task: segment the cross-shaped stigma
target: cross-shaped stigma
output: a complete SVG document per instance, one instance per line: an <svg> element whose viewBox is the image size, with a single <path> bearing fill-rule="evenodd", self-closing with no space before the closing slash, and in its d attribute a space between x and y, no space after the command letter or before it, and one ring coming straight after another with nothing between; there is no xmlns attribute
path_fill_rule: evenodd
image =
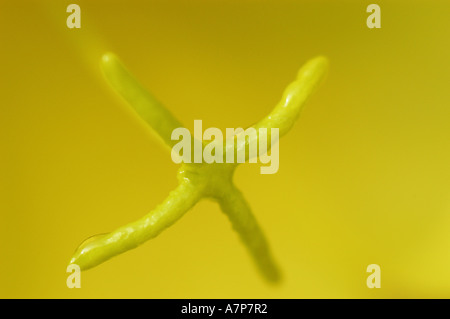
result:
<svg viewBox="0 0 450 319"><path fill-rule="evenodd" d="M178 220L202 198L208 198L218 202L222 210L229 218L233 227L237 232L264 277L273 283L280 279L280 273L273 259L266 239L241 192L233 184L232 178L238 163L225 163L182 163L177 175L179 184L160 205L137 221L127 224L108 234L96 236L86 241L77 249L70 262L77 265L83 270L91 268L119 254L136 247L159 234ZM177 143L170 138L173 130L183 125L146 90L138 82L126 69L115 55L108 53L102 57L101 67L107 80L112 87L161 138L168 146L172 147ZM255 139L268 138L262 135L260 128L267 128L266 132L273 128L278 128L280 137L289 131L298 117L301 110L309 96L313 93L324 77L328 68L328 60L323 57L316 57L305 64L300 70L295 81L286 88L280 101L271 113L253 126L258 133ZM252 142L248 138L232 144L236 151L246 147ZM236 135L229 138L238 140Z"/></svg>

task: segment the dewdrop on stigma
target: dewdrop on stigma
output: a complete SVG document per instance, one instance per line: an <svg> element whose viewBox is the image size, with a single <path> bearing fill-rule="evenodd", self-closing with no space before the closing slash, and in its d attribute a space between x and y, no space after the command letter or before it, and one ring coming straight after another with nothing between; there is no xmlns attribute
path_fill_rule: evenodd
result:
<svg viewBox="0 0 450 319"><path fill-rule="evenodd" d="M233 178L236 167L245 161L256 163L258 156L261 162L270 166L261 166L261 174L274 174L278 169L278 139L289 131L294 124L306 102L322 81L328 68L328 60L320 56L310 60L300 69L295 80L289 84L283 93L280 101L268 115L247 129L227 129L225 145L223 141L224 136L218 128L209 128L202 134L201 121L194 121L195 132L194 136L148 91L137 81L114 54L108 53L103 56L100 64L106 79L111 86L128 104L135 112L172 150L172 158L175 162L182 163L177 173L178 184L160 204L139 219L122 226L109 233L90 238L81 244L75 252L69 263L78 265L82 271L97 266L113 257L135 248L158 235L177 221L198 202L204 199L214 200L228 217L232 227L237 233L262 276L269 282L275 283L281 281L281 273L273 256L267 240L246 199L234 183ZM266 154L270 150L270 156Z"/></svg>
<svg viewBox="0 0 450 319"><path fill-rule="evenodd" d="M269 166L265 166L260 169L261 174L273 174L277 172L279 168L279 128L261 128L257 129L250 127L245 130L241 128L226 128L226 134L227 138L224 147L222 130L215 128L207 128L202 135L202 120L194 120L194 140L191 136L191 133L187 128L181 127L174 129L171 135L171 140L176 141L181 140L172 147L171 157L176 164L185 163L192 163L192 143L194 144L193 151L194 149L193 163L200 163L204 162L209 164L214 163L243 163L248 159L250 163L257 163L258 156L262 164L270 164ZM204 144L205 140L210 142ZM248 154L245 153L248 147ZM215 137L211 142L212 136ZM270 149L270 155L267 153ZM270 138L270 146L268 141Z"/></svg>

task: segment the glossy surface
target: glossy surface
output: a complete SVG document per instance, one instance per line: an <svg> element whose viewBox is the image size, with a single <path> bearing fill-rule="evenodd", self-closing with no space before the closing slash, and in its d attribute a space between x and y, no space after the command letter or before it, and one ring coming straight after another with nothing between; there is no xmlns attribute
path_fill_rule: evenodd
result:
<svg viewBox="0 0 450 319"><path fill-rule="evenodd" d="M83 270L91 268L117 255L134 248L157 235L179 219L203 197L210 198L218 202L222 210L226 214L256 263L261 273L268 281L275 282L280 280L280 272L272 256L266 239L241 192L233 185L232 178L236 164L218 163L194 163L182 165L178 173L179 186L171 192L164 202L142 218L105 235L85 242L77 249L71 261ZM102 57L101 66L106 78L115 91L124 98L136 112L161 138L170 147L175 143L170 138L173 129L181 126L174 116L147 91L135 79L125 68L114 54L108 53ZM328 67L327 58L318 57L307 62L300 70L296 80L287 87L279 103L270 114L253 127L258 128L279 128L281 135L285 134L293 125L306 101L323 79ZM233 143L237 149L244 146Z"/></svg>
<svg viewBox="0 0 450 319"><path fill-rule="evenodd" d="M185 0L77 1L82 11L82 29L70 31L65 24L67 2L43 0L27 1L0 0L1 69L0 138L0 297L5 298L403 298L450 298L450 89L450 51L448 14L450 1L377 1L381 8L382 28L376 31L366 28L368 2L352 1L229 0L225 1ZM82 289L68 289L66 268L76 248L91 235L110 232L140 218L158 206L178 184L176 174L178 167L159 138L109 86L98 67L104 52L115 52L138 79L192 132L194 119L203 119L205 127L247 127L269 114L303 62L322 53L332 62L330 72L291 130L280 141L280 170L274 175L260 175L260 164L238 165L232 178L246 198L268 240L283 275L282 284L274 286L261 279L249 255L216 202L203 199L173 225L148 242L81 274ZM366 267L373 262L381 266L382 289L368 289Z"/></svg>

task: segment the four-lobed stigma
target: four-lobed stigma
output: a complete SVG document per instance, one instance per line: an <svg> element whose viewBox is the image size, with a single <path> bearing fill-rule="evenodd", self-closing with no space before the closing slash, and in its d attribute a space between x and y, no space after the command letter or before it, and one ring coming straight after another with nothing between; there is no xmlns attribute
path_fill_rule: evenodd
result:
<svg viewBox="0 0 450 319"><path fill-rule="evenodd" d="M218 162L206 163L193 163L182 163L178 173L179 184L160 205L137 221L125 225L110 233L91 237L78 247L70 262L79 266L81 270L92 268L115 256L133 248L156 236L179 219L202 198L208 198L218 202L222 211L228 216L233 227L238 233L265 279L274 283L280 280L280 272L272 256L266 239L242 193L237 189L232 180L235 169L239 163ZM304 104L323 79L328 69L328 59L320 56L308 61L300 70L295 81L288 85L281 99L272 112L252 127L257 133L241 140L236 135L229 138L236 139L236 143L226 143L227 147L232 147L237 155L242 148L248 148L250 143L259 141L269 136L257 132L269 132L273 129L277 129L280 137L287 133L297 119ZM101 67L107 80L112 87L161 138L172 149L178 141L171 139L172 132L176 129L182 127L181 123L143 87L126 69L114 54L108 53L102 57ZM249 160L248 154L243 160Z"/></svg>

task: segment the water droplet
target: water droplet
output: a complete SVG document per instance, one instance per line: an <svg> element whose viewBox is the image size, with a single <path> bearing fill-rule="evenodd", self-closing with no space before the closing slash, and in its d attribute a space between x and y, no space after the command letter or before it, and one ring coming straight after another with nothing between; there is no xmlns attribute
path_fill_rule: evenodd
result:
<svg viewBox="0 0 450 319"><path fill-rule="evenodd" d="M91 243L103 237L109 233L100 233L102 234L97 234L89 237L82 242L77 248L76 251L82 250L85 247Z"/></svg>

